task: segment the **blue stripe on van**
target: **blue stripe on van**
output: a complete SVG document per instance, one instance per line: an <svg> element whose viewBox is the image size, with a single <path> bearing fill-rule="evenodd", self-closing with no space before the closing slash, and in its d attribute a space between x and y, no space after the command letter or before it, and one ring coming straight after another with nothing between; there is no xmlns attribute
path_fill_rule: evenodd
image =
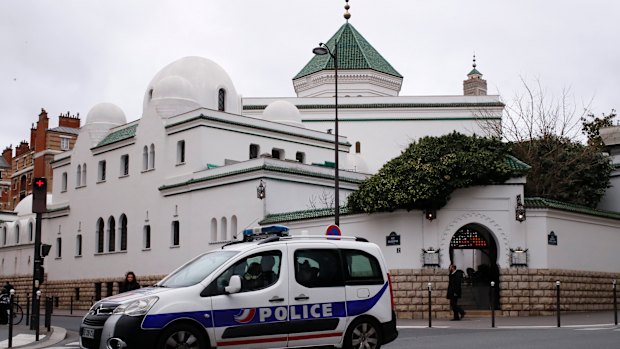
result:
<svg viewBox="0 0 620 349"><path fill-rule="evenodd" d="M368 311L376 305L385 292L388 286L388 282L386 282L379 292L371 298L363 300L347 301L347 313L349 317L359 315L364 313Z"/></svg>

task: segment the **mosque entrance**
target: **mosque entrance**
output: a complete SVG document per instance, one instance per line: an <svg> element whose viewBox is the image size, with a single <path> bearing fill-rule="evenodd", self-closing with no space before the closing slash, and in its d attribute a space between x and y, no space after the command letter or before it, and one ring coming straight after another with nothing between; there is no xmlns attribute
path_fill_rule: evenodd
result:
<svg viewBox="0 0 620 349"><path fill-rule="evenodd" d="M495 281L494 296L495 309L499 309L499 270L497 262L497 244L493 236L489 230L482 225L474 224L469 224L459 228L450 241L450 251L449 251L451 263L455 264L457 268L463 271L462 298L459 303L464 309L477 310L489 310L491 302L491 289L490 285L491 281Z"/></svg>

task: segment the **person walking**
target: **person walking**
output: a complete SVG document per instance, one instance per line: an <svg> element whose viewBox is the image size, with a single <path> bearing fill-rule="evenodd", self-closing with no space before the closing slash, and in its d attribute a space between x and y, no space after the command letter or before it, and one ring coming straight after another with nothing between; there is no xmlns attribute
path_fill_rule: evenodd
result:
<svg viewBox="0 0 620 349"><path fill-rule="evenodd" d="M458 300L461 296L462 271L457 269L455 264L451 264L449 268L449 280L447 294L446 298L450 300L450 307L453 313L453 317L452 321L456 321L460 320L465 316L465 312L458 304Z"/></svg>
<svg viewBox="0 0 620 349"><path fill-rule="evenodd" d="M128 271L125 276L125 278L124 282L120 285L119 289L120 293L121 293L137 289L141 288L140 287L140 285L137 281L137 279L134 272L130 271Z"/></svg>

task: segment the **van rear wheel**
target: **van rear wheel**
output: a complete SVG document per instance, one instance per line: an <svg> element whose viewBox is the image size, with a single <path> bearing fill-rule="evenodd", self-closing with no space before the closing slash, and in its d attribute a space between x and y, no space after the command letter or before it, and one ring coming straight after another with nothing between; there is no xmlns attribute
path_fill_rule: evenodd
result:
<svg viewBox="0 0 620 349"><path fill-rule="evenodd" d="M344 349L379 349L381 346L381 335L380 330L375 321L367 318L362 318L354 321L348 329L345 338Z"/></svg>
<svg viewBox="0 0 620 349"><path fill-rule="evenodd" d="M206 338L203 332L195 326L182 324L174 325L165 330L160 338L157 349L207 349L208 346Z"/></svg>

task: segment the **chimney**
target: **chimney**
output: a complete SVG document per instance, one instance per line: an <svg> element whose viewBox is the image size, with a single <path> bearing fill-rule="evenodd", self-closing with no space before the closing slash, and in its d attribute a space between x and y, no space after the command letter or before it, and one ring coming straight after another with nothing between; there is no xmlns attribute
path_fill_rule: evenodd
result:
<svg viewBox="0 0 620 349"><path fill-rule="evenodd" d="M12 145L10 146L5 148L2 153L2 156L9 165L13 164L12 163Z"/></svg>
<svg viewBox="0 0 620 349"><path fill-rule="evenodd" d="M79 129L81 121L79 117L79 113L76 114L78 115L71 115L68 111L66 115L60 114L59 117L59 127L64 127L76 129Z"/></svg>
<svg viewBox="0 0 620 349"><path fill-rule="evenodd" d="M15 157L17 157L30 151L30 148L28 142L24 141L22 141L16 149L16 152Z"/></svg>
<svg viewBox="0 0 620 349"><path fill-rule="evenodd" d="M47 130L49 125L49 119L47 116L47 112L42 107L39 117L35 133L35 137L34 148L35 152L45 151L46 147Z"/></svg>

